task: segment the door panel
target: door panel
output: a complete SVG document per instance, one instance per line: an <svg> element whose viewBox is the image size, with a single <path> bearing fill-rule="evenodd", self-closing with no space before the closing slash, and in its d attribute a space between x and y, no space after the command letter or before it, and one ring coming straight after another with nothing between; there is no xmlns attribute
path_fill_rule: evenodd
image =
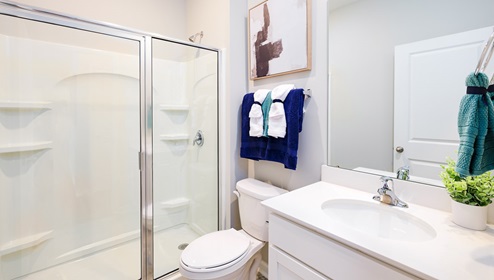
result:
<svg viewBox="0 0 494 280"><path fill-rule="evenodd" d="M409 165L411 177L416 176L434 179L439 179L440 165L445 163L445 158L450 157L456 160L459 141L457 130L457 119L459 104L461 99L465 93L465 79L467 75L474 71L486 40L493 31L490 27L398 46L395 49L394 150L393 169L397 170L400 166ZM485 72L489 74L493 73L494 67L490 66ZM396 147L404 147L402 153L396 151Z"/></svg>
<svg viewBox="0 0 494 280"><path fill-rule="evenodd" d="M0 24L0 279L54 279L138 279L140 275L140 205L139 201L140 179L138 155L140 142L139 42L132 40L2 15Z"/></svg>

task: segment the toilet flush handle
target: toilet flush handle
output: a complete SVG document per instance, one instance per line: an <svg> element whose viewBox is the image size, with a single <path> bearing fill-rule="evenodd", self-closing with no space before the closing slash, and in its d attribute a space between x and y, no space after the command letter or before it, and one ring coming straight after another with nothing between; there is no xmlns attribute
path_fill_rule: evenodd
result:
<svg viewBox="0 0 494 280"><path fill-rule="evenodd" d="M238 191L234 190L233 193L238 197L236 198L240 198L240 193Z"/></svg>

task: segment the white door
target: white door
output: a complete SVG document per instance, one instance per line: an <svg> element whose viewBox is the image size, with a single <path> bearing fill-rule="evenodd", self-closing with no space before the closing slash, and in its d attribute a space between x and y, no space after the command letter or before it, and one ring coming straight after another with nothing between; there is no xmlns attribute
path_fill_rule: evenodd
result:
<svg viewBox="0 0 494 280"><path fill-rule="evenodd" d="M394 133L394 153L393 166L394 170L405 165L409 165L411 177L416 176L435 179L439 179L440 165L445 163L446 156L456 160L459 141L457 129L457 119L459 104L466 90L465 79L469 73L474 71L485 43L493 31L492 27L480 29L398 46L395 49ZM492 60L490 67L485 71L488 75L492 75L494 69Z"/></svg>

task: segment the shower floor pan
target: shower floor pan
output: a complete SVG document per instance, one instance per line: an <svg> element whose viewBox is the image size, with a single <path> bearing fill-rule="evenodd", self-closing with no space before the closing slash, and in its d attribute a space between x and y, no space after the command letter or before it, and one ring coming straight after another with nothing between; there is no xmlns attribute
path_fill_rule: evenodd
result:
<svg viewBox="0 0 494 280"><path fill-rule="evenodd" d="M24 276L13 279L14 280L86 280L90 279L93 280L135 280L140 278L140 239L136 239L110 249L98 252L80 259L75 260L52 267ZM190 242L200 236L187 225L182 225L156 232L154 237L155 273L155 278L178 268L180 255L182 251L179 246Z"/></svg>

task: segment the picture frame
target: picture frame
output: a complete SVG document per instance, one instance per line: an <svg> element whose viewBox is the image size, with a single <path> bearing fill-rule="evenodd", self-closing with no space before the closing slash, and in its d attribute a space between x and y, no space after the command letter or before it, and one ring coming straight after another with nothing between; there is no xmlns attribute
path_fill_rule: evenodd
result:
<svg viewBox="0 0 494 280"><path fill-rule="evenodd" d="M248 30L249 75L251 80L256 80L298 72L311 70L312 63L311 42L311 0L267 0L249 9Z"/></svg>

